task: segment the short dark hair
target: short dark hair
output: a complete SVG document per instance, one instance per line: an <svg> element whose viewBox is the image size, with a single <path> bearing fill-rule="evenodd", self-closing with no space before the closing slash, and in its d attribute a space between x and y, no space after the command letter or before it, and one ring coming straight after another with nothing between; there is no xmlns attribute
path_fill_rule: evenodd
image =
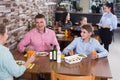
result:
<svg viewBox="0 0 120 80"><path fill-rule="evenodd" d="M4 34L6 31L6 26L4 24L0 24L0 34L3 35L4 35Z"/></svg>
<svg viewBox="0 0 120 80"><path fill-rule="evenodd" d="M87 25L84 25L80 28L87 30L89 32L93 32L93 27L89 24L85 24Z"/></svg>
<svg viewBox="0 0 120 80"><path fill-rule="evenodd" d="M45 20L45 16L42 14L38 14L35 16L35 20L37 18L44 18Z"/></svg>

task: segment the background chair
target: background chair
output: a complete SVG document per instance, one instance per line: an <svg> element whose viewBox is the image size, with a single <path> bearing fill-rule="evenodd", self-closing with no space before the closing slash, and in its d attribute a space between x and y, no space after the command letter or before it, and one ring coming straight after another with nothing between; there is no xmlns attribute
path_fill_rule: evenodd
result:
<svg viewBox="0 0 120 80"><path fill-rule="evenodd" d="M51 74L51 80L95 80L95 76L94 75L84 76L75 76L65 75L57 73L55 73L52 69Z"/></svg>

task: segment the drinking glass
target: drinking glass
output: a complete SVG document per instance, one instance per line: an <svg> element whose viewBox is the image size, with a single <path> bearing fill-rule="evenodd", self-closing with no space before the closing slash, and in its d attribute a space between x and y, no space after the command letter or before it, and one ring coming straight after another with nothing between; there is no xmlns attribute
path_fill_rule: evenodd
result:
<svg viewBox="0 0 120 80"><path fill-rule="evenodd" d="M96 59L97 58L97 54L96 50L92 50L90 53L91 59Z"/></svg>

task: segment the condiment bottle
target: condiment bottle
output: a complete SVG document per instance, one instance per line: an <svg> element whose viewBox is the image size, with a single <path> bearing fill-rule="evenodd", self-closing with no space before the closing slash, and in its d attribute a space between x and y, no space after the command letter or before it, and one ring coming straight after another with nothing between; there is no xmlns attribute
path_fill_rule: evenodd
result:
<svg viewBox="0 0 120 80"><path fill-rule="evenodd" d="M57 52L57 63L61 63L61 51L59 49Z"/></svg>
<svg viewBox="0 0 120 80"><path fill-rule="evenodd" d="M68 37L70 37L71 36L71 32L69 28L68 33Z"/></svg>
<svg viewBox="0 0 120 80"><path fill-rule="evenodd" d="M68 37L68 30L65 30L65 37Z"/></svg>

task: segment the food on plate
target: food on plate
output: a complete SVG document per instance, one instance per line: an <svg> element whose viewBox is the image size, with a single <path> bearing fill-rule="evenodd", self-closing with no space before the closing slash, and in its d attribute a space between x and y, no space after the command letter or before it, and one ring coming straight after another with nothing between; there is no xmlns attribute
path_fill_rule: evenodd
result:
<svg viewBox="0 0 120 80"><path fill-rule="evenodd" d="M48 54L48 52L36 52L36 55L39 56L47 56Z"/></svg>
<svg viewBox="0 0 120 80"><path fill-rule="evenodd" d="M40 53L39 55L44 56L48 55L45 53Z"/></svg>
<svg viewBox="0 0 120 80"><path fill-rule="evenodd" d="M88 56L84 54L78 54L78 56L85 58Z"/></svg>
<svg viewBox="0 0 120 80"><path fill-rule="evenodd" d="M16 60L16 62L18 65L22 65L26 62L21 60L20 60Z"/></svg>
<svg viewBox="0 0 120 80"><path fill-rule="evenodd" d="M69 56L65 57L65 62L69 63L70 64L80 62L82 59L83 58L77 55L72 55L74 56Z"/></svg>

